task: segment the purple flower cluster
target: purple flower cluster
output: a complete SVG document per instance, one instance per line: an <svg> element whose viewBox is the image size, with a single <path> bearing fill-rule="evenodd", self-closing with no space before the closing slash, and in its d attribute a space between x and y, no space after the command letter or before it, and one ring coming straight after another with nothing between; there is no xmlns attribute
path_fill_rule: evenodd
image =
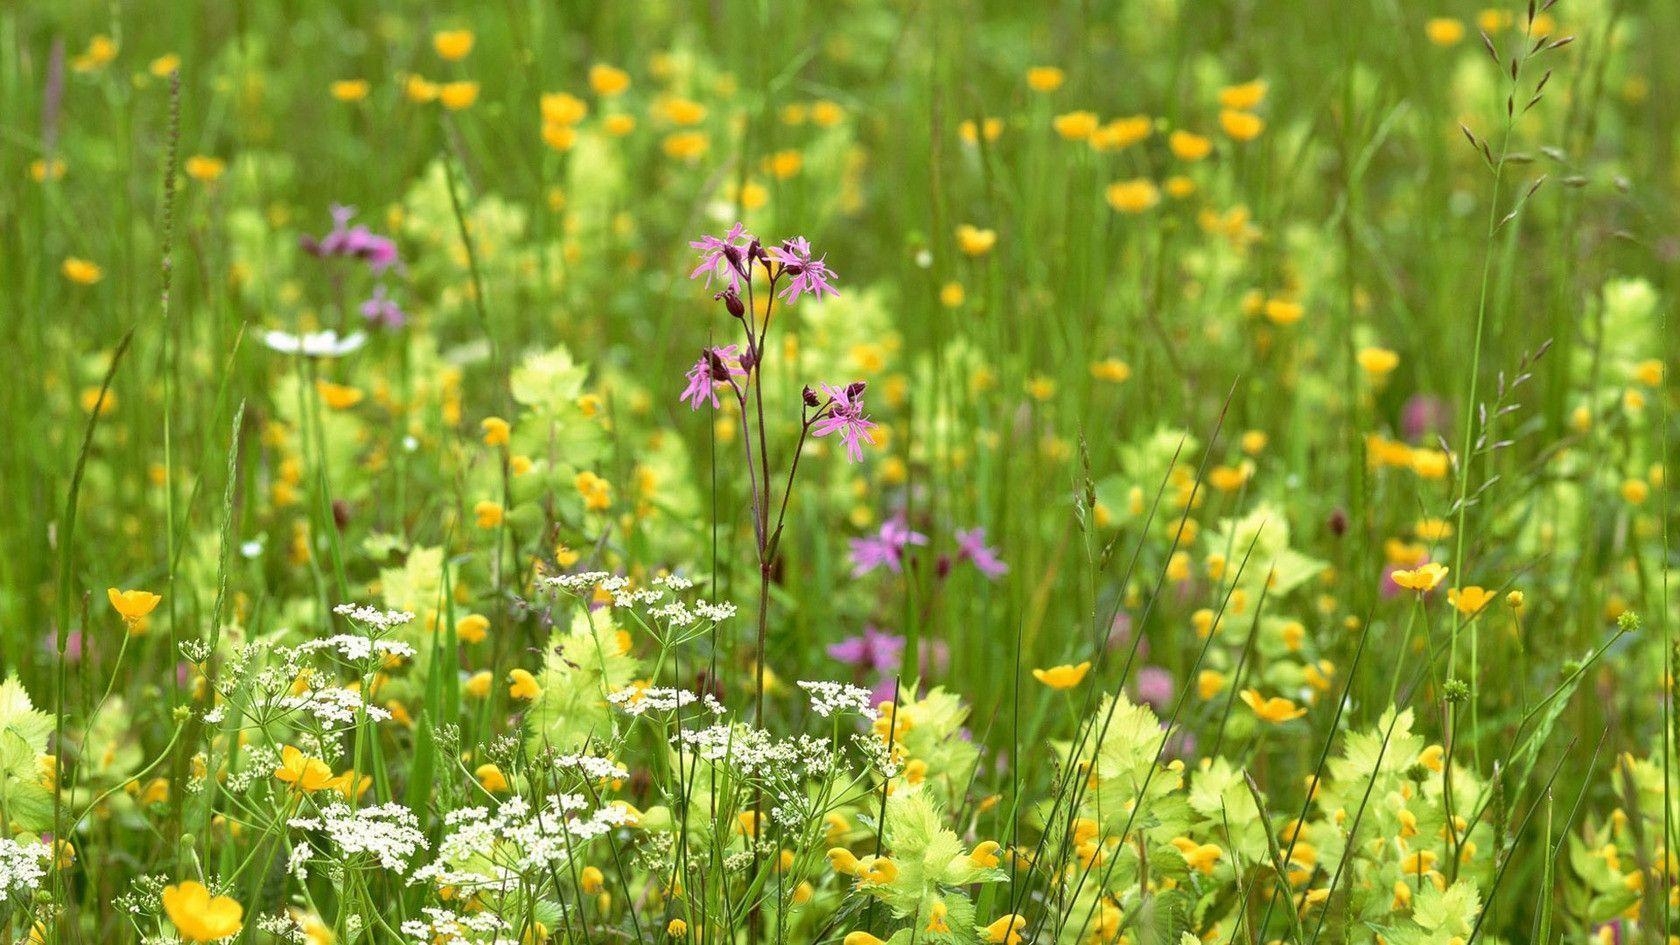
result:
<svg viewBox="0 0 1680 945"><path fill-rule="evenodd" d="M901 512L884 522L875 535L849 539L853 577L860 577L883 567L895 573L902 573L906 548L912 546L926 546L929 542L928 536L909 527ZM969 529L957 529L952 533L959 549L955 560L969 562L988 580L995 581L1008 571L1008 565L999 557L998 550L987 545L984 526ZM950 560L942 558L939 567L940 576L949 572Z"/></svg>
<svg viewBox="0 0 1680 945"><path fill-rule="evenodd" d="M757 237L747 232L743 223L737 222L722 237L706 235L689 244L700 253L700 263L688 274L691 279L705 277L707 288L716 277L725 284L724 294L739 296L743 278L750 282L752 266L756 263L763 265L773 284L786 277L788 281L776 296L791 303L803 293L819 300L825 295L837 297L839 293L831 283L839 277L826 266L826 256L813 258L810 243L802 236L782 241L779 246L765 247Z"/></svg>
<svg viewBox="0 0 1680 945"><path fill-rule="evenodd" d="M334 204L331 208L334 228L321 238L305 235L300 239L301 248L321 259L340 258L363 262L373 276L382 276L392 270L401 271L401 263L395 242L388 237L375 234L364 225L349 225L357 211L352 207ZM406 315L395 300L391 298L384 282L375 286L371 297L361 304L359 309L365 320L389 329L401 328L406 322Z"/></svg>
<svg viewBox="0 0 1680 945"><path fill-rule="evenodd" d="M828 646L827 653L831 658L854 669L858 682L869 683L873 677L871 704L877 705L894 697L895 678L899 672L906 642L903 636L879 630L872 625L865 625L862 633ZM949 667L949 647L944 641L923 639L919 648L920 661L926 673L941 674Z"/></svg>

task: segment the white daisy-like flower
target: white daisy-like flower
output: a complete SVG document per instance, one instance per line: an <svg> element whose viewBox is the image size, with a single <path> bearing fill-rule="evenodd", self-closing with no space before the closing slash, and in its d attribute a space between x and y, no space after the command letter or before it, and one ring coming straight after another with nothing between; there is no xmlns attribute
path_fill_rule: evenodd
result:
<svg viewBox="0 0 1680 945"><path fill-rule="evenodd" d="M365 332L357 331L341 338L336 331L331 329L299 335L278 330L267 331L263 338L264 344L272 350L286 354L303 354L308 357L325 358L341 357L362 348L368 339Z"/></svg>

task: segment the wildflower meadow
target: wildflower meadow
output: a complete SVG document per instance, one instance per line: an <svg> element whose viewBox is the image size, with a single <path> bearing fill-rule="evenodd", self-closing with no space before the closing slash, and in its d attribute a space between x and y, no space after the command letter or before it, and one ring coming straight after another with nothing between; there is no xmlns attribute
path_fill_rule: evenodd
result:
<svg viewBox="0 0 1680 945"><path fill-rule="evenodd" d="M1680 727L1673 700L1680 590L1671 488L1680 331L1680 12L1671 0L1214 0L444 3L353 0L25 0L0 10L0 945L544 945L1410 945L1680 944Z"/></svg>

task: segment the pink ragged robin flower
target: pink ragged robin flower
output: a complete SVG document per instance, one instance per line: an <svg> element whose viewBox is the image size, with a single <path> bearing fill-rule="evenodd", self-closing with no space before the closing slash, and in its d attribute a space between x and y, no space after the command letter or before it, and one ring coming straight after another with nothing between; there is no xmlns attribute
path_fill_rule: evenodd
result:
<svg viewBox="0 0 1680 945"><path fill-rule="evenodd" d="M783 242L781 246L766 248L765 253L771 260L782 266L782 274L790 277L787 285L778 293L778 297L792 303L801 293L808 293L814 298L820 300L824 293L837 297L839 292L830 284L830 280L837 280L837 275L826 266L826 256L813 260L809 243L804 237L796 237Z"/></svg>
<svg viewBox="0 0 1680 945"><path fill-rule="evenodd" d="M714 410L721 405L716 392L719 386L728 384L731 378L745 376L746 372L740 362L738 346L732 345L705 349L686 375L688 383L679 399L688 402L692 410L698 410L708 399Z"/></svg>
<svg viewBox="0 0 1680 945"><path fill-rule="evenodd" d="M704 236L699 240L690 242L690 246L699 251L702 262L689 273L691 280L705 274L708 289L714 276L722 279L731 291L739 293L742 279L748 277L754 256L759 252L759 243L756 237L746 232L743 223L738 222L722 237Z"/></svg>
<svg viewBox="0 0 1680 945"><path fill-rule="evenodd" d="M812 427L812 433L819 437L838 432L848 456L854 463L862 460L862 444L865 440L873 444L871 433L876 426L863 412L862 398L866 385L859 380L841 389L824 383L822 390L830 400Z"/></svg>

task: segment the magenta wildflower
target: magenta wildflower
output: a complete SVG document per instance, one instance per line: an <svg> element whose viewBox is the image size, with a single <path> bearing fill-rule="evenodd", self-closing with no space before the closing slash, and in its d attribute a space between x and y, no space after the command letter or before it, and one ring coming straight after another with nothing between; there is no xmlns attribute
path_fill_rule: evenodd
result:
<svg viewBox="0 0 1680 945"><path fill-rule="evenodd" d="M837 661L862 670L873 671L890 671L897 668L906 640L900 636L878 630L872 626L865 626L861 635L847 638L826 648L828 655Z"/></svg>
<svg viewBox="0 0 1680 945"><path fill-rule="evenodd" d="M862 443L866 440L873 444L871 432L876 426L863 412L862 396L865 388L864 382L855 382L843 388L838 388L825 384L821 386L830 401L811 429L815 436L825 436L831 433L839 432L845 450L852 461L857 462L862 460Z"/></svg>
<svg viewBox="0 0 1680 945"><path fill-rule="evenodd" d="M388 329L401 328L406 322L406 315L395 300L388 295L386 285L380 284L375 286L372 296L361 304L360 312L364 319L379 324Z"/></svg>
<svg viewBox="0 0 1680 945"><path fill-rule="evenodd" d="M708 399L714 409L720 406L716 388L728 383L731 377L742 377L746 372L741 366L737 345L731 345L706 349L686 375L688 383L679 399L688 402L692 410L698 410Z"/></svg>
<svg viewBox="0 0 1680 945"><path fill-rule="evenodd" d="M979 526L968 530L957 529L954 535L960 550L960 557L970 560L979 571L989 579L994 581L1008 571L1008 565L999 558L995 549L987 546L984 526Z"/></svg>
<svg viewBox="0 0 1680 945"><path fill-rule="evenodd" d="M305 235L300 241L303 249L319 257L342 257L359 259L367 263L371 272L376 275L398 264L399 260L396 244L389 238L372 233L366 226L349 227L349 222L356 213L355 208L342 205L333 205L330 210L335 224L328 234L318 239Z"/></svg>
<svg viewBox="0 0 1680 945"><path fill-rule="evenodd" d="M902 571L903 549L910 545L927 545L928 537L909 528L903 516L899 515L884 522L875 536L863 538L849 539L854 577L860 577L883 565L896 574Z"/></svg>
<svg viewBox="0 0 1680 945"><path fill-rule="evenodd" d="M1176 690L1172 675L1166 670L1157 666L1144 666L1137 672L1136 689L1139 700L1159 710L1164 710L1171 701Z"/></svg>
<svg viewBox="0 0 1680 945"><path fill-rule="evenodd" d="M812 260L809 242L801 236L783 242L781 246L768 248L764 251L770 259L782 266L782 274L791 277L788 283L777 296L790 303L803 293L808 293L820 301L825 292L836 297L840 294L829 282L838 278L836 274L826 266L826 256Z"/></svg>
<svg viewBox="0 0 1680 945"><path fill-rule="evenodd" d="M748 277L753 255L758 244L757 238L746 232L743 223L738 222L722 237L704 236L699 240L690 242L690 246L700 252L701 262L688 276L693 279L705 274L708 289L714 276L723 279L731 292L739 293L741 279Z"/></svg>

